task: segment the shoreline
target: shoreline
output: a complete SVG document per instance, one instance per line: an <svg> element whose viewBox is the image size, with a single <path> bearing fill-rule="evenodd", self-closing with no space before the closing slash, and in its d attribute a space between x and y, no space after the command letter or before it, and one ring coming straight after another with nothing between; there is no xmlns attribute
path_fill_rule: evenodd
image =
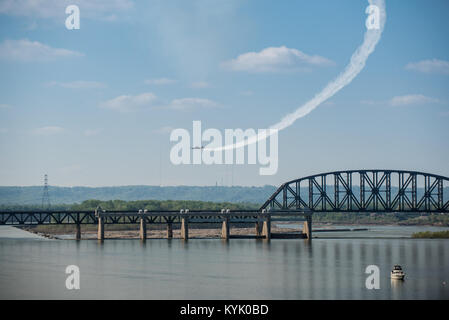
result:
<svg viewBox="0 0 449 320"><path fill-rule="evenodd" d="M189 239L221 239L221 227L215 228L189 228ZM139 239L140 237L138 228L135 230L105 230L105 239ZM33 228L22 228L26 231L49 239L68 240L74 240L76 234L65 232L45 232L33 230ZM230 236L256 236L254 227L232 227L231 229L232 235ZM167 231L164 229L155 230L157 229L147 229L147 239L167 239ZM272 233L302 234L302 230L272 226L271 229ZM85 231L81 233L81 239L97 239L97 231ZM178 228L173 228L173 239L181 239L181 230Z"/></svg>
<svg viewBox="0 0 449 320"><path fill-rule="evenodd" d="M340 232L350 232L369 231L369 227L384 226L388 227L399 226L410 227L410 225L390 224L378 224L336 223L315 223L313 231L317 233ZM67 230L67 226L57 225L50 225L51 230L45 230L45 226L40 225L35 227L19 227L20 229L49 239L68 240L75 240L75 229L70 225L71 230ZM115 225L115 230L105 229L105 239L139 239L139 225ZM190 227L189 232L189 239L221 239L221 225L205 226ZM302 227L301 222L280 222L278 223L273 223L271 228L272 234L284 234L300 236L302 233ZM233 226L231 229L231 236L242 237L248 236L251 237L256 237L255 226ZM157 227L147 228L147 239L167 239L167 230L161 225L157 225ZM81 233L81 239L92 240L97 239L97 234L96 225L87 225ZM182 234L179 227L173 227L173 239L180 239ZM427 227L447 227L445 226L427 225ZM338 227L342 226L350 227L342 229ZM415 225L418 227L424 225Z"/></svg>

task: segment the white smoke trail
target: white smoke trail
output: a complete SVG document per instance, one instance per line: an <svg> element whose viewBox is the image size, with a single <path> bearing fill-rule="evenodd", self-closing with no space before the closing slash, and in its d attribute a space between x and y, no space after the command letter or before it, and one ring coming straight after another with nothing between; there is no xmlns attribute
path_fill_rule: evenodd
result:
<svg viewBox="0 0 449 320"><path fill-rule="evenodd" d="M386 20L385 0L368 0L369 4L379 7L379 20L380 24L379 29L369 29L365 32L363 44L358 47L351 57L350 62L343 71L320 92L313 98L304 104L295 111L287 115L278 122L269 128L272 129L282 130L292 125L296 120L305 116L321 104L330 98L343 88L349 84L363 69L369 56L374 50L381 37ZM258 141L268 137L270 133L268 132L266 136L262 139L255 135L235 144L231 144L208 150L217 151L228 150L241 147L258 142Z"/></svg>

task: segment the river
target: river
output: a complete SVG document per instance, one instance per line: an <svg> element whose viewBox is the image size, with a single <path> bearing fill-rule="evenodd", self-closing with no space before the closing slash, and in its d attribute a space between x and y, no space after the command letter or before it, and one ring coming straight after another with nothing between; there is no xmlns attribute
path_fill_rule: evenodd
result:
<svg viewBox="0 0 449 320"><path fill-rule="evenodd" d="M95 240L48 240L11 227L0 227L0 299L449 299L449 239L407 239L416 230L442 230L448 228L387 226L377 227L367 226L368 231L315 233L316 238L310 242L300 239L273 239L269 242L250 239L232 239L227 242L215 239L192 239L187 242L176 239L152 239L143 244L138 240L107 240L101 245ZM80 290L68 290L65 285L67 275L64 271L68 265L77 265L80 271ZM368 276L365 272L367 265L377 265L380 271L380 289L366 289L365 282ZM400 264L406 273L406 281L392 281L388 276L394 264Z"/></svg>

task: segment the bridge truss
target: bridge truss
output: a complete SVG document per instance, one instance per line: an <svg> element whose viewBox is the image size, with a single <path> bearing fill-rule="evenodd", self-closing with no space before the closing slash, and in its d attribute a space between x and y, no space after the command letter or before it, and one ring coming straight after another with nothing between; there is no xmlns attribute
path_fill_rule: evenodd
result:
<svg viewBox="0 0 449 320"><path fill-rule="evenodd" d="M28 225L51 224L97 224L100 216L106 224L138 224L142 218L149 224L166 224L171 223L175 224L180 223L183 218L188 218L189 222L194 223L219 223L228 218L233 223L243 223L256 222L265 217L270 213L264 211L256 210L215 211L205 210L193 210L188 212L172 211L146 211L141 210L129 211L107 211L99 209L92 211L5 211L0 212L0 225ZM277 220L282 220L290 217L294 214L298 216L298 212L289 211L276 211ZM308 213L302 213L304 216Z"/></svg>
<svg viewBox="0 0 449 320"><path fill-rule="evenodd" d="M260 209L279 210L309 210L313 212L414 212L437 213L449 213L449 178L442 176L413 171L389 170L352 170L323 173L294 180L282 184L277 190L263 205Z"/></svg>

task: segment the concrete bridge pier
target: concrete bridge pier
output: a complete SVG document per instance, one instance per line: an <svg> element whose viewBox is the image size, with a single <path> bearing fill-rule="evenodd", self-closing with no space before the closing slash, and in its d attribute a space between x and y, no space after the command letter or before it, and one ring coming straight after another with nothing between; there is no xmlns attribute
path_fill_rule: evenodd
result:
<svg viewBox="0 0 449 320"><path fill-rule="evenodd" d="M98 219L98 229L97 238L99 241L103 241L104 239L104 217L99 216Z"/></svg>
<svg viewBox="0 0 449 320"><path fill-rule="evenodd" d="M262 220L258 219L258 220L255 224L255 232L257 237L261 237L262 235L262 230L263 224Z"/></svg>
<svg viewBox="0 0 449 320"><path fill-rule="evenodd" d="M229 217L225 217L222 223L222 227L221 238L227 240L230 238L230 221Z"/></svg>
<svg viewBox="0 0 449 320"><path fill-rule="evenodd" d="M181 220L181 238L185 240L188 240L189 235L188 234L188 218L186 217L182 217Z"/></svg>
<svg viewBox="0 0 449 320"><path fill-rule="evenodd" d="M167 225L167 239L172 239L173 237L173 226L171 222L170 221Z"/></svg>
<svg viewBox="0 0 449 320"><path fill-rule="evenodd" d="M304 221L303 232L307 237L308 240L311 240L312 238L312 217L311 215L307 215L306 217L306 221Z"/></svg>
<svg viewBox="0 0 449 320"><path fill-rule="evenodd" d="M80 223L77 223L76 226L76 230L75 239L79 241L80 239L81 241L81 227Z"/></svg>
<svg viewBox="0 0 449 320"><path fill-rule="evenodd" d="M145 241L146 241L147 235L147 228L146 221L145 217L141 217L140 220L140 231L139 236L140 234L140 240Z"/></svg>
<svg viewBox="0 0 449 320"><path fill-rule="evenodd" d="M266 237L265 238L265 239L270 240L271 238L271 216L269 215L268 214L263 222L262 232L262 236Z"/></svg>

